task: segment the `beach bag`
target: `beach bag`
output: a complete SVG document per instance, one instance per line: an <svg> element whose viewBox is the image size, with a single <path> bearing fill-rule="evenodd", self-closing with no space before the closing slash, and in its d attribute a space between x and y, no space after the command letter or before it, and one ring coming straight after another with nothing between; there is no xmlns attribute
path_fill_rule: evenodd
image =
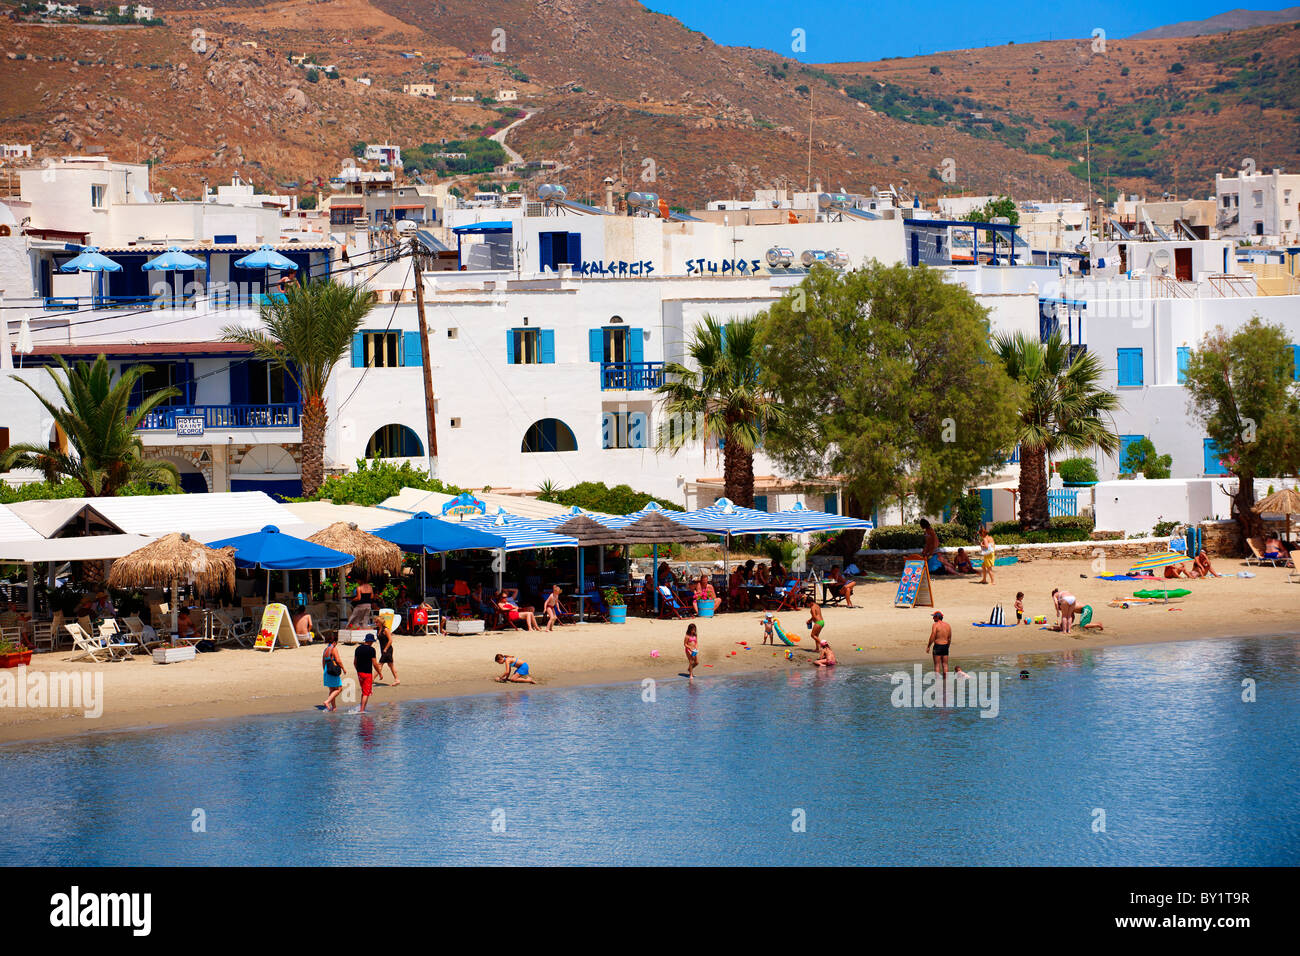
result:
<svg viewBox="0 0 1300 956"><path fill-rule="evenodd" d="M342 675L342 667L332 656L325 661L325 673L332 677L336 677Z"/></svg>
<svg viewBox="0 0 1300 956"><path fill-rule="evenodd" d="M209 639L205 639L197 642L195 646L197 652L215 652L217 649L215 642Z"/></svg>
<svg viewBox="0 0 1300 956"><path fill-rule="evenodd" d="M1001 605L997 605L992 609L988 623L992 625L999 626L1003 625L1004 619L1003 609Z"/></svg>
<svg viewBox="0 0 1300 956"><path fill-rule="evenodd" d="M411 610L411 624L415 627L423 627L428 625L428 611L421 607L416 607Z"/></svg>

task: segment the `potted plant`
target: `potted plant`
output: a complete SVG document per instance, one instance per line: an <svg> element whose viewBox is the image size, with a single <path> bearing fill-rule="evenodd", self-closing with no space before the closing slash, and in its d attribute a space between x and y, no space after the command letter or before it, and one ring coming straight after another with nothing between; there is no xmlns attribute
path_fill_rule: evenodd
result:
<svg viewBox="0 0 1300 956"><path fill-rule="evenodd" d="M1098 476L1094 464L1090 459L1082 457L1063 459L1056 465L1056 470L1065 486L1078 487L1085 487L1097 484Z"/></svg>
<svg viewBox="0 0 1300 956"><path fill-rule="evenodd" d="M10 639L0 639L0 668L11 668L28 664L32 654L32 649L17 644Z"/></svg>
<svg viewBox="0 0 1300 956"><path fill-rule="evenodd" d="M609 609L609 617L610 623L621 624L626 622L626 615L627 609L621 593L615 587L608 587L601 593Z"/></svg>

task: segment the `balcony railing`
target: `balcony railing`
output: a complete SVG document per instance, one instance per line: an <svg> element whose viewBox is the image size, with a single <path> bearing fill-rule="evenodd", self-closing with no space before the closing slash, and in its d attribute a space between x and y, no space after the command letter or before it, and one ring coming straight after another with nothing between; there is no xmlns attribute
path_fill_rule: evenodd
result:
<svg viewBox="0 0 1300 956"><path fill-rule="evenodd" d="M173 431L177 429L177 419L203 419L203 429L223 430L273 428L300 428L301 404L242 405L207 405L169 406L155 409L145 416L136 430L143 431Z"/></svg>
<svg viewBox="0 0 1300 956"><path fill-rule="evenodd" d="M601 364L601 389L606 390L653 390L663 384L663 362L632 362L612 363L606 362Z"/></svg>

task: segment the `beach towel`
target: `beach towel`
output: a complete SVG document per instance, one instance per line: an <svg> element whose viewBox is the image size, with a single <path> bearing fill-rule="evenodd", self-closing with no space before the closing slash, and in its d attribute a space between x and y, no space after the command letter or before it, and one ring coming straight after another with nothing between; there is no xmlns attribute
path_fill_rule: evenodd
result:
<svg viewBox="0 0 1300 956"><path fill-rule="evenodd" d="M992 610L988 623L995 626L1001 626L1004 622L1003 610L1001 605L997 605Z"/></svg>
<svg viewBox="0 0 1300 956"><path fill-rule="evenodd" d="M1018 563L1018 557L1012 554L1011 556L997 557L994 562L995 566L1004 566Z"/></svg>
<svg viewBox="0 0 1300 956"><path fill-rule="evenodd" d="M972 626L983 628L1014 628L1018 625L1003 623L996 624L988 622L972 622Z"/></svg>
<svg viewBox="0 0 1300 956"><path fill-rule="evenodd" d="M1113 581L1132 581L1155 580L1154 576L1150 575L1138 575L1116 574L1114 575L1097 575L1097 579Z"/></svg>

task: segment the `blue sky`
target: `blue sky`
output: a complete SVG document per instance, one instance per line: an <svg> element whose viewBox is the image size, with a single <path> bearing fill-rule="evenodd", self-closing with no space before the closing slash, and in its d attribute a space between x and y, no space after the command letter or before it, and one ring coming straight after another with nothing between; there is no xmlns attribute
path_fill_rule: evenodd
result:
<svg viewBox="0 0 1300 956"><path fill-rule="evenodd" d="M642 0L650 9L676 17L689 27L701 31L717 43L770 49L804 62L875 60L888 56L908 56L938 51L1073 37L1090 37L1099 26L1109 38L1119 38L1168 23L1204 19L1232 9L1280 9L1297 4L1297 0L1142 0L1095 0L1089 3L1066 3L1053 0L1008 0L978 3L967 0L932 0L926 4L894 0L748 0L742 3L713 0ZM805 30L807 53L791 52L793 29Z"/></svg>

